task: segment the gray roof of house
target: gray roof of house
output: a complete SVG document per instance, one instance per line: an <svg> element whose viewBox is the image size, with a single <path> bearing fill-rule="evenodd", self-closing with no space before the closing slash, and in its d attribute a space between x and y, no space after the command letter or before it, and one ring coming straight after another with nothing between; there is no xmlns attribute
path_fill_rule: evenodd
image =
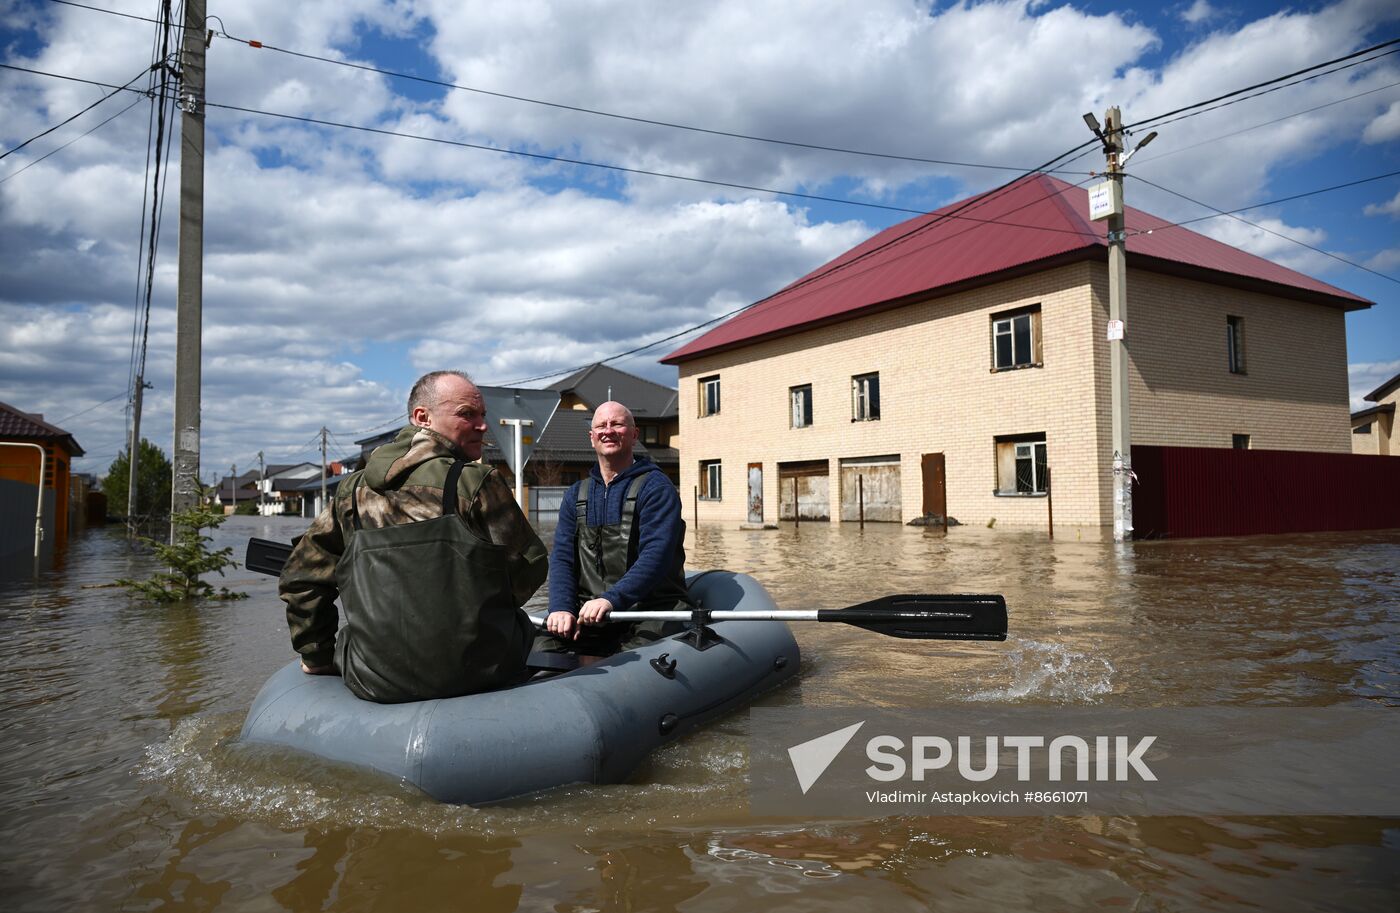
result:
<svg viewBox="0 0 1400 913"><path fill-rule="evenodd" d="M622 371L599 362L546 387L562 394L572 393L592 409L611 399L628 407L637 418L669 418L678 415L677 390Z"/></svg>

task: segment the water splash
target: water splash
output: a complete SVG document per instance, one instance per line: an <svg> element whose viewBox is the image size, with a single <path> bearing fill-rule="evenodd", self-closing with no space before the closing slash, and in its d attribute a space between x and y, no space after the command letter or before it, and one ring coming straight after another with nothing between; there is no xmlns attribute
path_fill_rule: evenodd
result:
<svg viewBox="0 0 1400 913"><path fill-rule="evenodd" d="M967 699L973 701L1012 703L1031 698L1061 703L1095 703L1100 696L1112 693L1115 668L1109 660L1101 656L1075 651L1063 644L1024 640L1018 642L1018 648L1004 655L1009 668L1005 678L1010 681L1006 686L972 693Z"/></svg>

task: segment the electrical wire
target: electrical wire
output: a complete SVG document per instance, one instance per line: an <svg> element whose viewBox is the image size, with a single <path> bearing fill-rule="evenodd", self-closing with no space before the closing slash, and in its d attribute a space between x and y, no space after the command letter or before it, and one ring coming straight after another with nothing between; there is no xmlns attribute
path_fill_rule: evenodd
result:
<svg viewBox="0 0 1400 913"><path fill-rule="evenodd" d="M463 85L402 72L283 48L258 41L241 38L220 30L215 35L257 49L268 50L299 58L421 83L437 87L483 95L522 103L676 130L754 142L849 155L945 166L1006 171L1024 171L1022 167L955 161L818 144L715 129L612 112Z"/></svg>
<svg viewBox="0 0 1400 913"><path fill-rule="evenodd" d="M1233 212L1228 212L1138 176L1132 175L1138 180L1157 189L1207 209L1213 210L1215 215L1202 218L1213 218L1225 216L1343 263L1385 279L1400 284L1400 279L1370 268L1333 253L1240 217ZM1165 230L1187 224L1183 222L1152 230L1154 231ZM1298 196L1306 196L1327 191L1319 190ZM1271 204L1266 203L1244 208L1251 209ZM1336 189L1352 185L1348 184L1329 189ZM1201 221L1201 219L1194 219L1189 222ZM1365 183L1361 181L1353 183Z"/></svg>
<svg viewBox="0 0 1400 913"><path fill-rule="evenodd" d="M34 166L91 134L141 103L145 99L137 98L131 104L105 119L78 136L60 145L12 172L0 178L0 185Z"/></svg>
<svg viewBox="0 0 1400 913"><path fill-rule="evenodd" d="M1400 169L1374 176L1304 192L1273 200L1226 211L1216 210L1215 214L1176 222L1153 230L1180 227L1215 218L1232 215L1252 210L1356 186L1400 175ZM1156 185L1134 174L1128 175L1156 187ZM1140 230L1129 233L1130 236L1146 233ZM1166 188L1157 188L1170 193ZM1211 208L1207 204L1197 204Z"/></svg>
<svg viewBox="0 0 1400 913"><path fill-rule="evenodd" d="M1133 159L1138 166L1144 165L1205 145L1212 144L1245 133L1349 101L1400 86L1400 81L1392 83L1311 107L1263 122L1239 129L1188 145L1176 147L1158 154L1148 153L1145 157Z"/></svg>
<svg viewBox="0 0 1400 913"><path fill-rule="evenodd" d="M148 69L144 69L124 85L116 87L112 91L81 110L0 154L0 161L23 149L35 141L57 130L85 114L121 92L129 90L130 86L147 73ZM16 67L7 67L13 69L23 69Z"/></svg>
<svg viewBox="0 0 1400 913"><path fill-rule="evenodd" d="M78 412L63 417L63 418L55 420L52 424L61 426L63 422L73 419L86 414L120 397L126 396L130 392L125 390L117 394L92 406Z"/></svg>
<svg viewBox="0 0 1400 913"><path fill-rule="evenodd" d="M1205 100L1181 107L1125 125L1121 128L1126 131L1148 126L1160 126L1174 121L1168 119L1187 112L1197 111L1212 105L1217 105L1212 111L1224 106L1216 103L1284 82L1304 74L1314 74L1289 85L1293 85L1366 63L1397 52L1400 48L1387 52L1369 60L1360 60L1324 73L1313 72L1341 63L1354 60L1400 43L1400 38L1395 38L1362 50L1311 66ZM1231 104L1247 99L1235 99ZM1272 91L1289 86L1278 86Z"/></svg>
<svg viewBox="0 0 1400 913"><path fill-rule="evenodd" d="M116 10L92 6L67 0L49 0L49 2L80 8L119 17L142 21L150 23L161 24L161 20L122 12Z"/></svg>

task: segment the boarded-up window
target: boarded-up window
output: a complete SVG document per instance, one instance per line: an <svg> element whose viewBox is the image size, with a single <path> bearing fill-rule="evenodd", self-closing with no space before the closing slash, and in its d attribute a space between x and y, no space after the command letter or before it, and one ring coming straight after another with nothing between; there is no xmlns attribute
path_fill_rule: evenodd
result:
<svg viewBox="0 0 1400 913"><path fill-rule="evenodd" d="M899 454L853 458L845 458L840 461L841 483L841 520L858 521L863 507L866 522L898 522L902 521L901 460Z"/></svg>
<svg viewBox="0 0 1400 913"><path fill-rule="evenodd" d="M995 441L997 479L996 494L1005 496L1045 494L1046 490L1048 455L1044 432L997 437Z"/></svg>

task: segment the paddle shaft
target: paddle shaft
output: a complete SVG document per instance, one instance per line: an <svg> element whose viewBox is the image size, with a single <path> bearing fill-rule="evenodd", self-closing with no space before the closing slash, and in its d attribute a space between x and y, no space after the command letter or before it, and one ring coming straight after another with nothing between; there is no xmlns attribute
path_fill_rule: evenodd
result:
<svg viewBox="0 0 1400 913"><path fill-rule="evenodd" d="M842 609L778 610L734 610L700 613L689 611L620 611L609 613L608 620L621 622L649 620L690 621L705 624L710 622L764 620L834 622L852 625L889 636L912 639L980 640L1003 641L1007 635L1007 615L1004 597L996 595L906 594L888 596ZM245 565L248 569L277 576L293 550L291 545L260 539L250 539ZM534 617L536 625L543 626L543 618Z"/></svg>

